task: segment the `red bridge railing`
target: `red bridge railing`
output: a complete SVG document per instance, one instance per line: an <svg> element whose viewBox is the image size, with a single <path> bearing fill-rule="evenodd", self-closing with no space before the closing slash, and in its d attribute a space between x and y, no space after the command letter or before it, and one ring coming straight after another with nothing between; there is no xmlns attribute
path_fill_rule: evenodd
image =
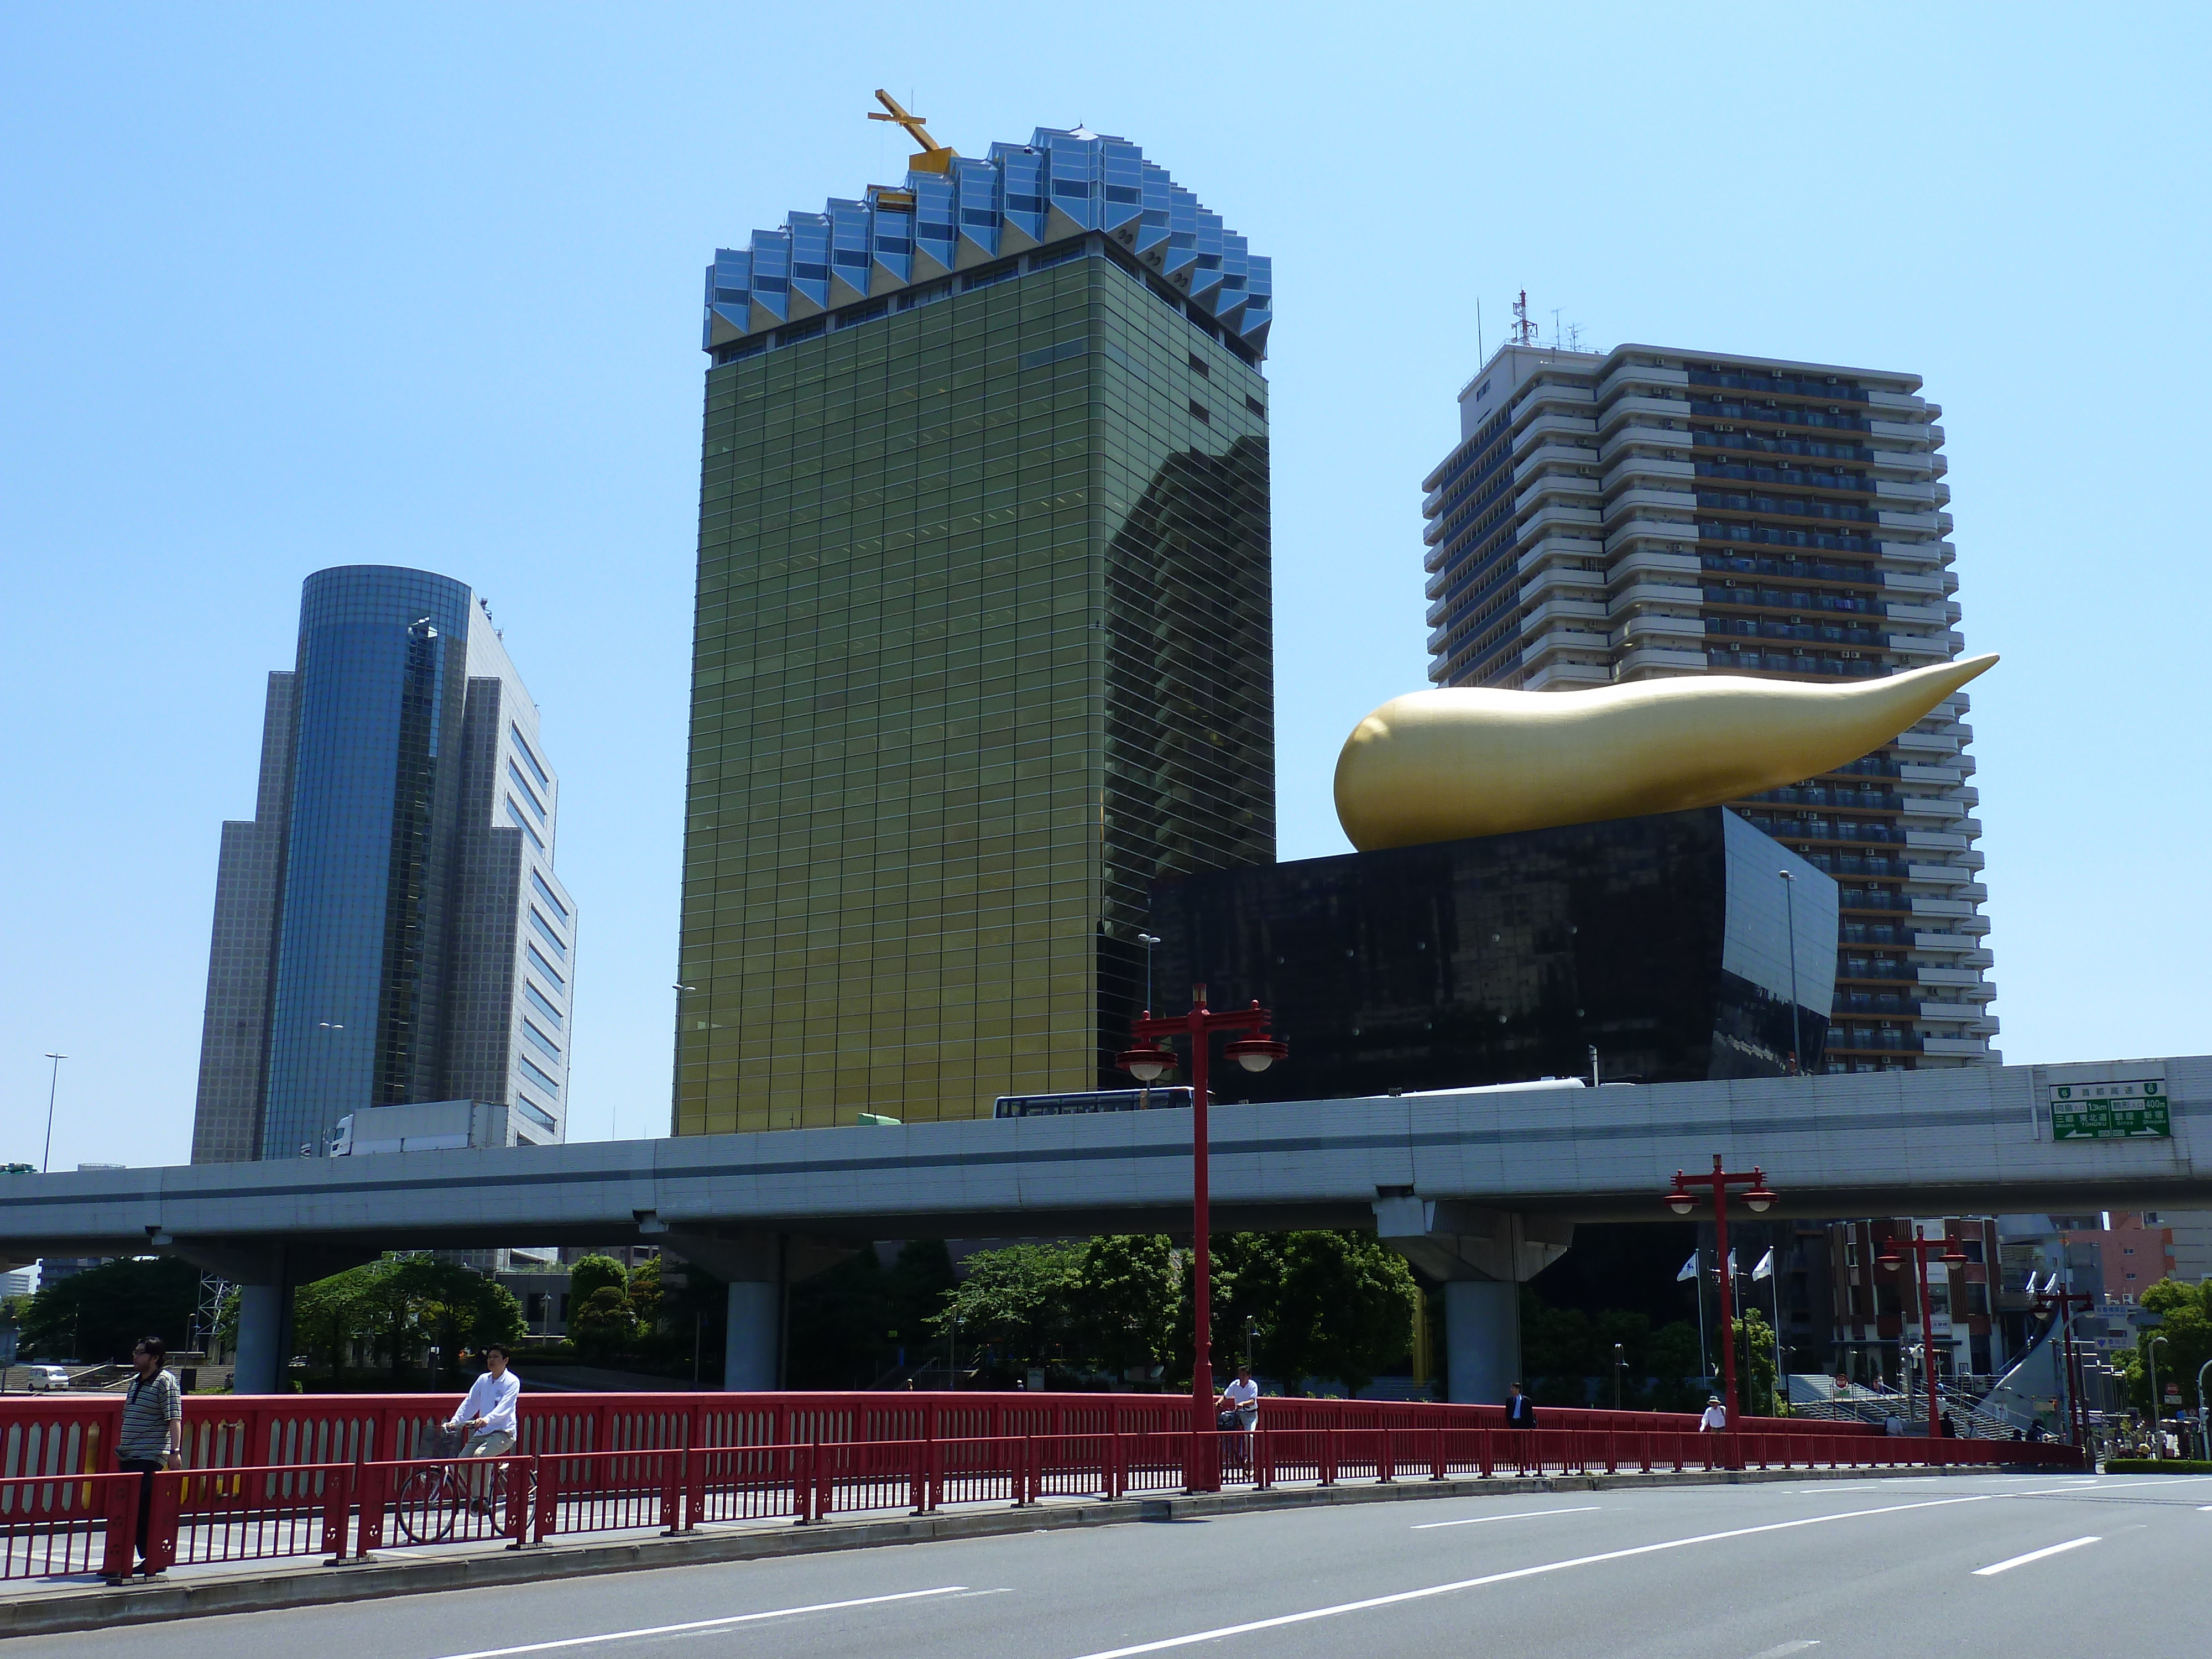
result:
<svg viewBox="0 0 2212 1659"><path fill-rule="evenodd" d="M1700 1469L1936 1467L2080 1468L2076 1449L2055 1443L1888 1437L1869 1426L1756 1418L1729 1434L1698 1433L1688 1414L1546 1410L1539 1429L1507 1429L1500 1407L1275 1399L1263 1400L1256 1431L1190 1433L1184 1400L1159 1395L717 1394L523 1395L515 1451L495 1462L422 1456L424 1436L458 1405L458 1396L197 1396L185 1401L186 1468L152 1479L112 1472L119 1396L0 1398L0 1579L128 1570L142 1503L148 1501L148 1561L155 1567L316 1555L339 1561L395 1544L524 1544L568 1534L775 1521L814 1524L836 1516L1215 1490L1516 1474Z"/></svg>

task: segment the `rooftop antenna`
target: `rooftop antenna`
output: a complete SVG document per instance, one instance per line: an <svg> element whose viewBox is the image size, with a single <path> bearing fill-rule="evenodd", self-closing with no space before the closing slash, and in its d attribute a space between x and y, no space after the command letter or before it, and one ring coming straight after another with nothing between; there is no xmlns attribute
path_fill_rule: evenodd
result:
<svg viewBox="0 0 2212 1659"><path fill-rule="evenodd" d="M920 148L920 153L909 158L909 169L917 172L946 173L957 152L936 142L924 126L925 118L910 112L886 91L878 88L873 95L884 106L883 112L868 112L868 119L899 124Z"/></svg>
<svg viewBox="0 0 2212 1659"><path fill-rule="evenodd" d="M1509 343L1534 348L1538 343L1538 327L1528 316L1526 291L1522 289L1511 309L1516 320L1509 331Z"/></svg>

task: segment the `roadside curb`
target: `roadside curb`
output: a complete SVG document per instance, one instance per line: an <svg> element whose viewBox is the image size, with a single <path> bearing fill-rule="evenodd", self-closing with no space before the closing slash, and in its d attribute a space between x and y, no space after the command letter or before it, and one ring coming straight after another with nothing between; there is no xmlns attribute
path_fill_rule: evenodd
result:
<svg viewBox="0 0 2212 1659"><path fill-rule="evenodd" d="M1426 1480L1127 1499L1085 1504L1037 1506L791 1527L784 1530L691 1534L608 1543L544 1546L447 1559L380 1565L376 1560L197 1583L154 1583L58 1592L27 1601L0 1604L0 1638L70 1632L246 1612L268 1611L595 1575L1107 1525L1190 1521L1257 1511L1473 1497L1986 1473L1983 1468L1917 1468L1759 1470Z"/></svg>

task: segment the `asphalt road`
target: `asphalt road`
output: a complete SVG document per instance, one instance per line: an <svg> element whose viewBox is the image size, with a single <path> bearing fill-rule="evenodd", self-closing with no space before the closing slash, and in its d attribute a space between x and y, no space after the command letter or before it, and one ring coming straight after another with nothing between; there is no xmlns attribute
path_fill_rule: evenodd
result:
<svg viewBox="0 0 2212 1659"><path fill-rule="evenodd" d="M2124 1652L2130 1659L2206 1659L2212 1630L2194 1589L2212 1555L2212 1478L1988 1476L1601 1492L1321 1508L700 1566L173 1623L158 1627L11 1642L12 1659L721 1659L724 1655L780 1659L1127 1659L1154 1652L1253 1659L1492 1654L1516 1659L1914 1659L1934 1655L2051 1659Z"/></svg>

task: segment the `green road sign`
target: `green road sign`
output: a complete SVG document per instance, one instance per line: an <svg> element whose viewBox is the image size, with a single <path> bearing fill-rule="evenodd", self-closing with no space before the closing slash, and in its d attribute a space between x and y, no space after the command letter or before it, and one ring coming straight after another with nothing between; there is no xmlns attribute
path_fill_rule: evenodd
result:
<svg viewBox="0 0 2212 1659"><path fill-rule="evenodd" d="M2172 1137L2170 1111L2164 1081L2157 1079L2117 1082L2093 1082L2050 1085L2049 1100L2054 1139L2105 1139Z"/></svg>

